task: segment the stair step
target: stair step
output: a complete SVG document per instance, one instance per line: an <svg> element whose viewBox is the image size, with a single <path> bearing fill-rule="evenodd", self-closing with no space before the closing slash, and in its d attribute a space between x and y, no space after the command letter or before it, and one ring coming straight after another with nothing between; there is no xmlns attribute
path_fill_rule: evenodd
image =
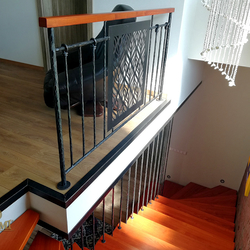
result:
<svg viewBox="0 0 250 250"><path fill-rule="evenodd" d="M64 247L62 242L58 241L57 240L50 237L40 232L38 232L36 236L29 249L30 250L51 250L49 249L58 250L64 250Z"/></svg>
<svg viewBox="0 0 250 250"><path fill-rule="evenodd" d="M213 188L206 190L197 194L195 194L189 197L191 198L206 197L216 196L237 195L237 191L220 185L218 186L217 186Z"/></svg>
<svg viewBox="0 0 250 250"><path fill-rule="evenodd" d="M73 250L81 250L81 249L76 242L74 243L73 244ZM68 249L71 250L71 248ZM63 248L63 250L64 250L64 249Z"/></svg>
<svg viewBox="0 0 250 250"><path fill-rule="evenodd" d="M215 244L206 242L206 244L204 244L200 242L185 235L179 233L173 230L159 224L148 219L144 218L140 215L134 214L134 219L129 219L127 223L128 225L139 228L142 231L152 235L153 236L165 241L182 249L189 250L197 249L202 250L212 250L210 249L217 250L233 250L234 246L231 247L219 246Z"/></svg>
<svg viewBox="0 0 250 250"><path fill-rule="evenodd" d="M210 214L220 218L234 223L235 219L236 209L236 207L231 207L219 205L208 204L196 202L189 201L183 200L177 200L177 202L181 202L181 203L191 207L195 208L199 210Z"/></svg>
<svg viewBox="0 0 250 250"><path fill-rule="evenodd" d="M184 186L181 185L167 180L165 180L164 185L163 192L163 196L169 198L176 193L181 190Z"/></svg>
<svg viewBox="0 0 250 250"><path fill-rule="evenodd" d="M215 246L219 246L224 247L222 246L229 247L229 248L234 246L233 240L226 240L223 238L211 233L207 232L207 230L203 230L199 228L171 217L162 213L146 207L144 207L144 211L140 211L139 214L141 216L157 223L161 225L169 228L181 234L185 235L202 243L207 244L215 244Z"/></svg>
<svg viewBox="0 0 250 250"><path fill-rule="evenodd" d="M226 196L217 196L209 197L193 198L185 199L185 201L197 202L202 203L208 204L221 205L225 206L234 207L236 206L237 196L235 195L228 195ZM179 201L181 201L180 199Z"/></svg>
<svg viewBox="0 0 250 250"><path fill-rule="evenodd" d="M109 250L118 250L116 249L123 250L136 250L134 249L142 250L140 249L147 250L160 250L164 249L171 250L181 250L181 249L168 243L153 236L149 234L143 232L139 228L135 228L124 223L121 224L122 229L119 230L117 227L114 231L114 237L113 237L109 235L105 235L105 238L106 242L102 244L101 240L99 240L95 247L96 250L100 250L98 249L104 250L108 249Z"/></svg>
<svg viewBox="0 0 250 250"><path fill-rule="evenodd" d="M0 235L0 249L9 249L22 250L25 246L39 219L39 214L32 210L28 210L24 213L11 224L11 230L9 229L4 230Z"/></svg>
<svg viewBox="0 0 250 250"><path fill-rule="evenodd" d="M202 191L207 190L207 188L203 186L190 182L189 184L184 187L179 191L175 193L175 194L170 197L172 199L180 199L187 198L192 195L196 194Z"/></svg>
<svg viewBox="0 0 250 250"><path fill-rule="evenodd" d="M185 205L167 198L159 196L159 202L154 201L152 204L148 204L148 207L172 217L197 227L208 232L213 233L217 235L226 239L233 240L234 238L234 223L224 220L191 207ZM164 200L164 204L160 203Z"/></svg>

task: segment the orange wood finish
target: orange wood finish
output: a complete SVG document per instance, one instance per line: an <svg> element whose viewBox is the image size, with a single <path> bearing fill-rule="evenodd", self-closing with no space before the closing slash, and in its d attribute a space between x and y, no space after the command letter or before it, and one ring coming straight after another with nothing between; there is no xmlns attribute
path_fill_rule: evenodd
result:
<svg viewBox="0 0 250 250"><path fill-rule="evenodd" d="M233 190L229 188L222 186L218 185L220 186L213 187L215 188L207 189L206 191L200 192L189 197L190 198L207 197L215 196L219 196L223 195L221 196L232 195L237 195L237 191L235 190Z"/></svg>
<svg viewBox="0 0 250 250"><path fill-rule="evenodd" d="M177 192L181 190L184 186L183 186L179 184L177 184L173 182L171 182L167 180L165 180L164 185L163 192L163 196L169 198Z"/></svg>
<svg viewBox="0 0 250 250"><path fill-rule="evenodd" d="M55 250L64 250L64 247L62 242L58 241L57 240L50 237L40 232L38 232L36 236L29 249L30 250L48 250L52 249Z"/></svg>
<svg viewBox="0 0 250 250"><path fill-rule="evenodd" d="M81 250L81 249L76 242L74 243L73 244L73 250ZM71 248L68 249L71 250Z"/></svg>
<svg viewBox="0 0 250 250"><path fill-rule="evenodd" d="M236 207L226 206L217 205L201 203L197 202L194 202L182 200L181 201L177 201L184 204L200 210L202 211L218 217L231 222L234 222L235 219Z"/></svg>
<svg viewBox="0 0 250 250"><path fill-rule="evenodd" d="M171 199L182 199L187 198L192 195L201 192L199 191L203 191L207 190L207 188L203 186L190 182L190 183L183 188L179 191L173 195L172 194Z"/></svg>
<svg viewBox="0 0 250 250"><path fill-rule="evenodd" d="M0 249L22 250L25 246L39 219L39 214L32 210L28 210L24 213L17 219L11 224L11 231L8 230L4 230L0 235Z"/></svg>
<svg viewBox="0 0 250 250"><path fill-rule="evenodd" d="M148 207L162 213L184 222L197 227L208 232L215 234L226 239L234 240L234 223L229 222L219 218L211 215L190 207L174 201L170 200L167 206L159 202L154 202L153 204L149 204Z"/></svg>
<svg viewBox="0 0 250 250"><path fill-rule="evenodd" d="M228 195L226 196L221 196L207 197L203 197L195 198L185 199L185 201L190 201L202 203L218 205L229 206L234 207L236 206L237 196L235 195Z"/></svg>
<svg viewBox="0 0 250 250"><path fill-rule="evenodd" d="M227 247L229 248L234 246L233 241L232 239L224 239L224 237L220 237L214 233L208 232L207 230L201 229L199 227L191 225L182 221L178 220L174 218L146 207L144 207L144 211L140 211L139 214L141 216L157 223L161 225L169 228L179 233L187 236L191 238L204 244L210 244L211 247L219 246L223 247ZM215 248L210 248L213 249Z"/></svg>
<svg viewBox="0 0 250 250"><path fill-rule="evenodd" d="M146 16L156 15L160 14L171 13L175 11L175 9L173 8L165 8L163 9L144 10L138 11L131 11L113 12L109 13L91 14L72 15L64 16L42 17L39 18L39 26L41 27L52 28L66 26L76 25L96 22L105 21L116 20L130 18Z"/></svg>
<svg viewBox="0 0 250 250"><path fill-rule="evenodd" d="M200 250L233 250L234 246L230 247L220 246L216 246L216 244L209 243L203 244L200 242L185 235L179 233L171 229L170 229L136 214L134 214L134 219L129 219L127 224L133 227L136 227L141 229L142 231L152 235L153 236L158 238L182 249L189 250L199 249Z"/></svg>

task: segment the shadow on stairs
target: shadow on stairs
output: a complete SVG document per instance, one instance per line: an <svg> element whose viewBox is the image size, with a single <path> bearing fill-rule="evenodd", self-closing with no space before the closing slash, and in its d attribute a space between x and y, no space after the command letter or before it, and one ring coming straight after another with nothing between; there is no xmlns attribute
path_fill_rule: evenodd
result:
<svg viewBox="0 0 250 250"><path fill-rule="evenodd" d="M122 222L121 229L115 228L113 237L108 235L105 236L105 244L100 239L94 248L97 250L104 249L147 249L192 250L196 249L203 250L234 250L234 224L236 209L237 193L236 191L222 186L218 186L214 188L206 188L194 183L190 183L185 187L165 180L164 187L163 196L159 196L144 208L137 214L133 214L133 219L130 217L126 224Z"/></svg>

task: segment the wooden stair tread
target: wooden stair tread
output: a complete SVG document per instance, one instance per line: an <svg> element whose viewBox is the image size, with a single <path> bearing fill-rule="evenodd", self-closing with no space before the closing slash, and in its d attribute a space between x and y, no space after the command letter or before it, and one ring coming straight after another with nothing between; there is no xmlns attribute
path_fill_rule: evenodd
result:
<svg viewBox="0 0 250 250"><path fill-rule="evenodd" d="M220 218L234 223L235 219L236 209L236 207L232 207L226 206L209 204L196 202L183 200L177 200L177 202L179 202L188 206L195 208L199 210L210 214Z"/></svg>
<svg viewBox="0 0 250 250"><path fill-rule="evenodd" d="M187 198L192 195L196 194L202 191L207 190L207 188L203 186L190 182L189 184L184 187L179 191L175 193L175 194L170 197L172 199L180 199Z"/></svg>
<svg viewBox="0 0 250 250"><path fill-rule="evenodd" d="M118 249L125 250L129 249L132 250L136 249L141 250L141 249L146 250L160 250L164 249L171 250L181 250L181 249L168 243L142 231L140 229L129 226L124 223L121 224L122 229L119 230L117 227L114 231L114 237L113 237L109 235L105 235L105 239L106 241L107 242L103 243L99 240L95 248L96 250L103 249L116 250Z"/></svg>
<svg viewBox="0 0 250 250"><path fill-rule="evenodd" d="M75 241L73 244L73 250L81 250L81 249ZM71 250L71 248L68 249ZM64 249L63 248L63 250L64 250Z"/></svg>
<svg viewBox="0 0 250 250"><path fill-rule="evenodd" d="M213 188L205 190L197 194L195 194L189 197L191 198L206 197L216 196L237 195L237 191L220 185L218 186L217 186Z"/></svg>
<svg viewBox="0 0 250 250"><path fill-rule="evenodd" d="M26 244L39 219L39 215L38 213L34 211L29 209L18 218L11 224L11 231L7 229L3 231L0 235L0 249L9 249L22 250Z"/></svg>
<svg viewBox="0 0 250 250"><path fill-rule="evenodd" d="M220 205L232 207L234 207L236 206L237 196L235 195L228 195L226 196L217 196L209 197L193 198L185 199L185 201L191 201L196 202L209 204Z"/></svg>
<svg viewBox="0 0 250 250"><path fill-rule="evenodd" d="M175 218L195 226L199 225L200 228L206 230L211 230L211 232L215 232L220 235L224 235L224 237L229 237L233 239L235 234L233 232L235 224L231 222L224 220L212 215L206 213L173 200L160 196L159 195L159 199L151 204L148 204L148 207L151 208Z"/></svg>
<svg viewBox="0 0 250 250"><path fill-rule="evenodd" d="M184 186L181 185L167 180L165 180L164 185L163 192L163 196L169 198L177 192L181 190Z"/></svg>
<svg viewBox="0 0 250 250"><path fill-rule="evenodd" d="M57 240L50 237L40 232L38 232L36 236L29 249L30 250L47 250L51 249L56 250L64 250L64 247L62 242L58 241Z"/></svg>
<svg viewBox="0 0 250 250"><path fill-rule="evenodd" d="M234 248L234 243L232 247L219 246L213 243L208 243L204 244L193 239L185 235L179 233L173 230L147 219L139 215L135 214L134 215L134 219L129 219L127 223L127 225L128 225L139 228L140 230L152 235L153 236L165 241L182 249L189 250L197 249L202 250L225 250L229 249L233 250Z"/></svg>
<svg viewBox="0 0 250 250"><path fill-rule="evenodd" d="M224 246L231 248L230 247L234 246L233 241L234 240L225 239L222 237L220 237L213 233L209 233L207 230L203 230L198 227L189 224L169 216L162 213L146 207L144 207L144 211L140 211L139 214L141 216L171 229L177 232L187 236L205 244L209 243L213 243L217 245Z"/></svg>

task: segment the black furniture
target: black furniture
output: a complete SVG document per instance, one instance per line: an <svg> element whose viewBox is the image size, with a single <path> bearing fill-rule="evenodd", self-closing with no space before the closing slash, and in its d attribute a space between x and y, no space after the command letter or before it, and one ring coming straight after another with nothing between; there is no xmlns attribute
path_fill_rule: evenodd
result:
<svg viewBox="0 0 250 250"><path fill-rule="evenodd" d="M70 50L68 56L68 70L69 82L70 102L70 106L74 106L81 103L81 90L80 77L79 58L78 49ZM82 52L83 66L82 66L84 81L84 100L85 104L90 103L93 108L93 99L94 101L93 92L93 45L89 45L82 47ZM103 102L103 87L104 65L104 42L100 43L97 43L95 57L95 64L96 92L96 101L100 107L100 102ZM59 82L60 100L61 108L66 109L68 104L67 103L67 93L65 71L65 61L63 53L58 53L57 56L58 76ZM49 70L46 74L44 81L44 100L47 106L53 108L54 106L54 79L52 70ZM114 25L126 23L135 22L137 18L131 18L129 19L125 19L110 21L108 21L106 26L108 31L109 26ZM119 11L131 11L133 10L130 6L126 5L117 5L112 12ZM107 69L108 67L108 47L107 45L106 58L106 77L109 74ZM96 39L104 37L104 26L96 38ZM97 112L97 114L101 112Z"/></svg>

